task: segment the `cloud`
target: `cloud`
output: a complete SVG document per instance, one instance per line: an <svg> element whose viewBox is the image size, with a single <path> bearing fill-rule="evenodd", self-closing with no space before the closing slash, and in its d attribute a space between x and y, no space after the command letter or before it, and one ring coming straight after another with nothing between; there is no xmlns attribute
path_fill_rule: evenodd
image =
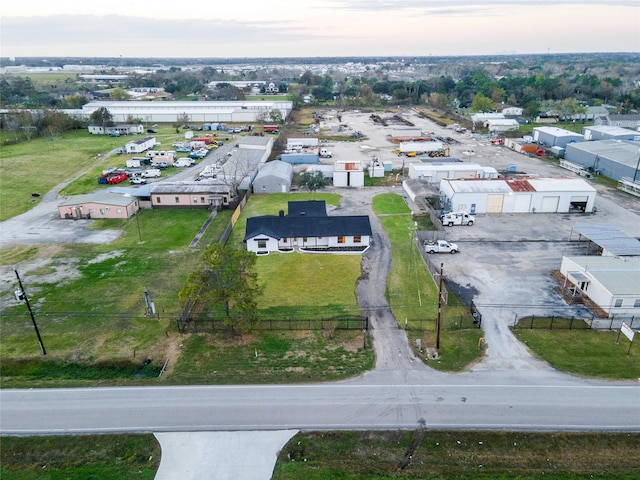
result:
<svg viewBox="0 0 640 480"><path fill-rule="evenodd" d="M193 19L185 20L162 20L118 15L98 16L55 15L51 16L21 17L4 17L0 36L4 51L9 54L12 49L26 50L36 48L46 49L53 43L59 46L59 55L68 55L88 49L90 44L104 48L111 45L114 55L126 51L135 55L136 45L146 49L141 54L150 55L149 50L155 48L155 56L165 56L164 50L182 48L184 56L190 56L190 51L210 48L211 56L225 56L225 48L239 44L250 44L257 45L298 40L295 26L284 22L252 22ZM83 56L91 53L84 51Z"/></svg>
<svg viewBox="0 0 640 480"><path fill-rule="evenodd" d="M479 2L471 0L424 0L325 0L324 4L325 8L361 11L386 11L415 10L423 13L448 15L452 13L467 14L471 11L485 11L489 9L510 9L516 7L531 7L542 8L546 6L574 6L578 7L591 6L619 6L638 7L638 0L539 0L533 3L529 0L493 0L489 2Z"/></svg>

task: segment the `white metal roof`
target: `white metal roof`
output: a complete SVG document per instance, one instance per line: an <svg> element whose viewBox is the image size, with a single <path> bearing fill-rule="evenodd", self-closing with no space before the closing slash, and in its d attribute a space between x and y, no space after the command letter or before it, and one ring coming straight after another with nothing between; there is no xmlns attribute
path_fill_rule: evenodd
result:
<svg viewBox="0 0 640 480"><path fill-rule="evenodd" d="M532 178L528 179L530 185L533 186L536 191L550 191L557 192L561 191L582 192L596 192L598 191L582 178L562 178Z"/></svg>
<svg viewBox="0 0 640 480"><path fill-rule="evenodd" d="M614 295L640 295L640 257L613 257L591 256L566 257L582 268L586 274L601 284L610 292ZM574 271L571 275L575 275Z"/></svg>
<svg viewBox="0 0 640 480"><path fill-rule="evenodd" d="M535 127L533 132L537 131L558 137L562 137L567 136L571 137L582 136L582 134L574 132L558 127L542 126L544 127Z"/></svg>

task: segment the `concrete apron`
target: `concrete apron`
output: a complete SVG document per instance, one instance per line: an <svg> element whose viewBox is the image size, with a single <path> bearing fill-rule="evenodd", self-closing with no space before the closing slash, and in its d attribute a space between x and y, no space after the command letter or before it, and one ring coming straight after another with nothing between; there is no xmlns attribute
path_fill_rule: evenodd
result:
<svg viewBox="0 0 640 480"><path fill-rule="evenodd" d="M282 448L298 431L294 430L278 431L200 432L167 432L154 434L161 446L162 455L160 465L154 480L204 480L208 479L225 480L269 480L272 476L278 453Z"/></svg>

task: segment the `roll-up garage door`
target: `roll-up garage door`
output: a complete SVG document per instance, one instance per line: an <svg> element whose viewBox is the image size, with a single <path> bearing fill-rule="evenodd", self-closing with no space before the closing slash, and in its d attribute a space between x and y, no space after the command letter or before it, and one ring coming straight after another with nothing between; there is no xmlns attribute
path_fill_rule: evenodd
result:
<svg viewBox="0 0 640 480"><path fill-rule="evenodd" d="M516 213L525 213L529 212L531 202L531 198L532 198L530 194L516 194L513 210Z"/></svg>
<svg viewBox="0 0 640 480"><path fill-rule="evenodd" d="M491 194L487 196L487 202L486 213L502 213L503 204L504 196L501 194Z"/></svg>
<svg viewBox="0 0 640 480"><path fill-rule="evenodd" d="M553 213L557 212L559 201L560 196L550 196L548 197L543 197L541 207L541 212L546 213Z"/></svg>

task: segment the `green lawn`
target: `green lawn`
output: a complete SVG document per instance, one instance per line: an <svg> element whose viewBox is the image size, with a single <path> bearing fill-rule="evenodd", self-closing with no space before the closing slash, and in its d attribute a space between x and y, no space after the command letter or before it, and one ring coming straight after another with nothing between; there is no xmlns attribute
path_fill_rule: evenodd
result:
<svg viewBox="0 0 640 480"><path fill-rule="evenodd" d="M627 338L616 331L597 331L584 328L578 328L571 330L558 328L562 320L555 320L555 329L530 329L521 327L513 330L514 335L522 342L537 356L543 359L556 369L587 377L595 377L611 379L628 379L632 380L640 378L640 347L629 342Z"/></svg>

